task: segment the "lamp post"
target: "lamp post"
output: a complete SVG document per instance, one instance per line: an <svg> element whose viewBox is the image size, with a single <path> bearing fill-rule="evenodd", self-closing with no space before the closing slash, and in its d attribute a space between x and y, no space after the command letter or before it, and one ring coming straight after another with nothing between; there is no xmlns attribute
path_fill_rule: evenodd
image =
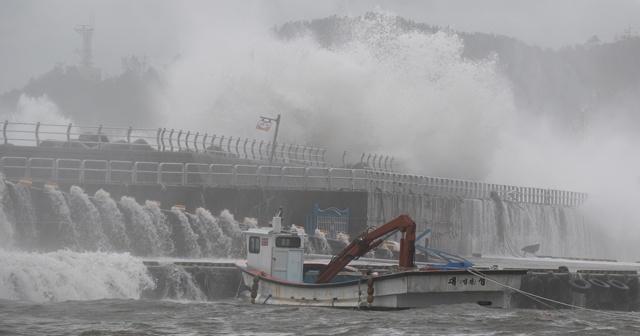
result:
<svg viewBox="0 0 640 336"><path fill-rule="evenodd" d="M274 119L274 118L265 117L261 116L260 118L263 120L275 121L276 125L276 127L273 141L272 148L269 160L270 165L272 165L272 162L275 154L276 142L278 133L280 118L281 120L281 116L282 115L278 114L278 117Z"/></svg>

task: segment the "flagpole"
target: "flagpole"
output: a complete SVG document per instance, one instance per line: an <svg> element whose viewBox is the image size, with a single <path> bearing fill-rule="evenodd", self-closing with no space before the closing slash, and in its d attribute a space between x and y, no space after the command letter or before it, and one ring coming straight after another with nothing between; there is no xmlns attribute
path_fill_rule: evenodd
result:
<svg viewBox="0 0 640 336"><path fill-rule="evenodd" d="M268 131L270 127L270 123L275 120L276 124L276 128L269 160L269 166L272 165L275 154L275 150L277 143L277 138L279 127L279 123L281 119L281 115L279 113L276 119L261 116L261 122L255 127L258 129ZM266 203L267 210L269 207L269 200L266 194L266 188L260 187L260 183L258 183L258 186L262 191L263 196ZM272 173L268 173L265 186L269 186L269 180ZM265 120L269 120L269 125L263 125Z"/></svg>
<svg viewBox="0 0 640 336"><path fill-rule="evenodd" d="M281 116L279 113L278 116L275 120L273 119L276 123L276 128L274 136L273 144L269 162L271 166L274 157L276 145L277 136L278 134L279 124L281 117Z"/></svg>
<svg viewBox="0 0 640 336"><path fill-rule="evenodd" d="M277 143L277 138L280 120L282 115L278 114L278 117L274 119L274 118L265 117L261 116L261 121L256 128L259 129L267 131L269 130L271 121L275 121L276 123L276 128L272 145L272 147L269 160L269 164L272 165L273 159L275 155L275 150ZM261 123L268 120L269 124L263 126Z"/></svg>

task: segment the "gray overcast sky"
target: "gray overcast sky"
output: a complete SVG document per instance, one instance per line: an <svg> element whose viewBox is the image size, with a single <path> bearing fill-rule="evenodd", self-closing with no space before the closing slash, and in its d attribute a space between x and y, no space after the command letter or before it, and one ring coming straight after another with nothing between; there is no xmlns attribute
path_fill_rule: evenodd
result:
<svg viewBox="0 0 640 336"><path fill-rule="evenodd" d="M338 0L326 1L304 0L248 1L89 0L34 1L30 0L0 0L0 93L25 85L29 78L45 73L59 63L70 65L78 64L79 56L73 51L82 46L80 37L74 30L78 24L90 24L90 12L95 12L95 33L93 39L94 64L110 75L119 74L122 56L147 55L153 63L161 65L180 53L181 45L186 41L192 44L199 38L206 44L206 31L198 29L198 21L212 21L214 27L234 35L234 27L250 25L262 30L292 20L320 18L335 14L356 16L372 10L388 12L419 22L450 27L461 31L493 33L516 37L528 43L553 48L584 42L589 36L598 35L603 42L612 41L616 34L622 34L630 25L632 34L640 31L640 0L529 0L525 1L509 0L392 0ZM210 30L213 25L201 25Z"/></svg>

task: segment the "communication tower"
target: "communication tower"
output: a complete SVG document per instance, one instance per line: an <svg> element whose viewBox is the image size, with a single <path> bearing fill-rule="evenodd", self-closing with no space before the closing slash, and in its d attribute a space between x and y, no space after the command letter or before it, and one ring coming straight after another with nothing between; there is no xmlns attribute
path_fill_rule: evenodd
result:
<svg viewBox="0 0 640 336"><path fill-rule="evenodd" d="M92 37L94 30L94 15L92 11L91 16L91 24L87 25L77 25L75 31L79 33L82 37L83 41L83 45L82 50L75 49L77 53L81 56L81 66L85 68L91 68L93 64L92 51Z"/></svg>

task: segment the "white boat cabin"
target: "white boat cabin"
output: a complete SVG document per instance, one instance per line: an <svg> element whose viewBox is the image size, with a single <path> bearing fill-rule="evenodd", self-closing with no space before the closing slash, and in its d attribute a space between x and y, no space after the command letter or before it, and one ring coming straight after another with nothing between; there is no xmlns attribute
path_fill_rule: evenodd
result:
<svg viewBox="0 0 640 336"><path fill-rule="evenodd" d="M266 228L257 228L246 230L247 254L247 268L260 271L265 271L271 276L292 282L303 282L304 231L293 229L289 232L282 232L281 217L274 217L272 221L272 227Z"/></svg>

